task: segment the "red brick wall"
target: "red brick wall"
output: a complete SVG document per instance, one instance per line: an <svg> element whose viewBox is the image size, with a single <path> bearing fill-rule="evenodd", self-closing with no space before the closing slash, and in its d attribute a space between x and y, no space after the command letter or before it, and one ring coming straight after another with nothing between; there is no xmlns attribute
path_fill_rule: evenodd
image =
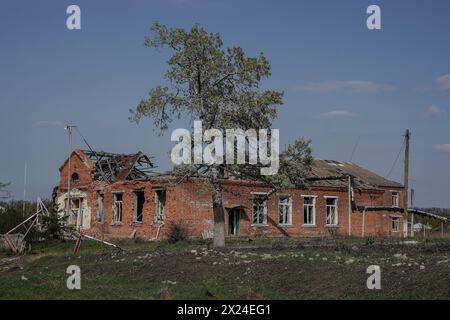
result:
<svg viewBox="0 0 450 320"><path fill-rule="evenodd" d="M91 228L89 232L99 237L127 237L133 235L147 239L155 239L160 225L155 222L155 188L162 187L166 188L166 217L164 225L160 229L160 238L164 238L167 234L170 224L177 223L184 225L192 237L201 237L204 230L213 230L213 218L211 194L207 183L197 179L173 186L162 178L155 178L149 181L122 181L107 185L101 182L91 182L91 167L75 153L71 158L72 172L77 172L80 178L79 182L73 184L72 187L86 192L88 205L91 209ZM267 226L252 226L252 193L270 191L259 184L245 182L227 181L224 183L223 198L224 209L243 206L244 213L240 221L240 236L268 235L273 236L321 236L333 234L348 235L348 192L344 189L287 190L281 194L291 195L292 207L292 226L278 226L278 194L273 194L267 201ZM365 212L365 235L402 237L403 233L403 218L401 218L399 232L391 232L391 217L394 213L381 211L383 212ZM358 206L391 206L391 193L389 188L384 191L356 192L355 197ZM316 195L316 225L312 227L303 225L303 195ZM326 213L326 196L334 196L338 198L338 227L325 227ZM135 200L133 190L142 189L145 195L142 223L134 223L134 210ZM123 216L121 225L113 225L113 214L114 192L123 192ZM352 236L362 236L362 213L356 211L351 214ZM98 222L98 192L100 188L104 194L104 223ZM60 170L61 176L59 194L67 190L67 162ZM228 229L228 213L225 209L225 224ZM402 192L400 191L399 203L402 203Z"/></svg>

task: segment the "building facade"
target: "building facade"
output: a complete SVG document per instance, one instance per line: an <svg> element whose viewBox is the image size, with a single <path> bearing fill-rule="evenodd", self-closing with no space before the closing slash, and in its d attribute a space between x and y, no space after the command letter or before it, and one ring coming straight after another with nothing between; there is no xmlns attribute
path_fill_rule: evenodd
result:
<svg viewBox="0 0 450 320"><path fill-rule="evenodd" d="M405 214L400 206L403 202L403 185L390 181L352 163L335 161L315 160L311 174L310 184L303 189L289 189L266 196L270 189L261 182L239 180L228 178L223 181L223 202L225 214L225 232L230 237L280 236L293 237L324 236L356 236L403 237ZM188 231L189 236L197 238L209 238L213 236L213 225L212 197L207 181L201 178L193 178L180 182L179 178L169 175L145 175L141 164L152 165L148 158L140 153L133 155L96 154L76 149L70 157L70 173L68 159L60 168L60 182L54 193L54 200L61 215L65 217L68 224L81 228L84 232L100 238L114 238L137 237L149 240L165 239L172 224L180 225ZM68 207L68 190L70 176L70 211Z"/></svg>

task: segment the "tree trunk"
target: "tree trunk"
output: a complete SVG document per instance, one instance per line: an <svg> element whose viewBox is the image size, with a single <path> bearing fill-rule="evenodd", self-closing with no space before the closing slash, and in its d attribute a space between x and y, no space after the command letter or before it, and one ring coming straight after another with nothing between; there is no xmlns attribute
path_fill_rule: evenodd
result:
<svg viewBox="0 0 450 320"><path fill-rule="evenodd" d="M215 247L225 247L225 233L224 212L222 200L222 187L221 182L219 176L219 171L217 167L214 167L211 169L212 173L211 177L212 193L212 197L214 220L214 236L213 243Z"/></svg>

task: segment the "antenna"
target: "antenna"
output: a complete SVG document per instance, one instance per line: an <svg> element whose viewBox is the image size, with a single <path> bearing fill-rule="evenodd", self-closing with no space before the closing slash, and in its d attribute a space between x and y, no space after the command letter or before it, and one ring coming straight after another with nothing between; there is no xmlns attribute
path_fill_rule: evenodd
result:
<svg viewBox="0 0 450 320"><path fill-rule="evenodd" d="M68 171L67 192L67 212L68 218L70 221L71 213L71 201L70 197L71 189L71 164L72 144L72 134L73 128L77 128L75 127L77 126L68 124L66 125L65 125L64 129L68 131L69 141L69 148L68 167Z"/></svg>
<svg viewBox="0 0 450 320"><path fill-rule="evenodd" d="M24 172L24 181L23 198L22 211L22 215L25 216L25 207L26 193L27 175L27 161L25 161Z"/></svg>

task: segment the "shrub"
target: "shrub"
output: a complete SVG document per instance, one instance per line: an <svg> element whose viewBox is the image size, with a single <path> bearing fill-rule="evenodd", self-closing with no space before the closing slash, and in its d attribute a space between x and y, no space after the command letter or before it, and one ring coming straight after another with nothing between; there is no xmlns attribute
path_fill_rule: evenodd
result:
<svg viewBox="0 0 450 320"><path fill-rule="evenodd" d="M373 245L375 242L375 238L372 236L370 236L365 239L366 241L366 245Z"/></svg>
<svg viewBox="0 0 450 320"><path fill-rule="evenodd" d="M188 233L187 229L183 225L176 223L172 223L169 228L167 238L168 236L168 242L171 243L175 243L181 241L185 241L188 237Z"/></svg>

